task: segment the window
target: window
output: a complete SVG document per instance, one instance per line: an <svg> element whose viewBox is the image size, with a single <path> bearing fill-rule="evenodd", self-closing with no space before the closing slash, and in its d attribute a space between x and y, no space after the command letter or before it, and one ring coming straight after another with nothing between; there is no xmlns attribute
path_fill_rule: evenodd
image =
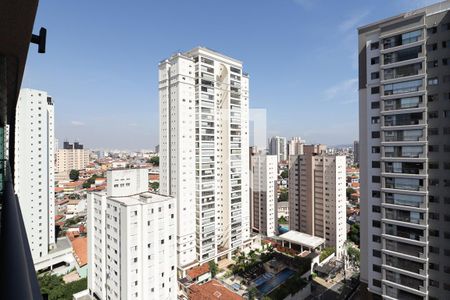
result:
<svg viewBox="0 0 450 300"><path fill-rule="evenodd" d="M374 87L372 87L371 90L371 94L379 94L379 91L380 87L378 86Z"/></svg>
<svg viewBox="0 0 450 300"><path fill-rule="evenodd" d="M373 235L372 237L372 241L377 243L381 243L381 237L378 235Z"/></svg>
<svg viewBox="0 0 450 300"><path fill-rule="evenodd" d="M384 85L384 95L389 95L405 93L418 91L422 86L422 80L420 79L418 80L406 81L397 83L389 84Z"/></svg>
<svg viewBox="0 0 450 300"><path fill-rule="evenodd" d="M380 153L380 147L378 146L373 146L372 149L372 153L376 154L374 153Z"/></svg>
<svg viewBox="0 0 450 300"><path fill-rule="evenodd" d="M379 124L380 122L380 117L372 117L371 119L371 123L374 124Z"/></svg>
<svg viewBox="0 0 450 300"><path fill-rule="evenodd" d="M442 46L443 48L447 48L450 44L450 40L446 40L448 41L442 41Z"/></svg>
<svg viewBox="0 0 450 300"><path fill-rule="evenodd" d="M373 286L377 287L381 287L381 281L376 279L373 279Z"/></svg>
<svg viewBox="0 0 450 300"><path fill-rule="evenodd" d="M437 111L432 111L428 113L428 117L431 119L436 118L438 118L439 114L439 112Z"/></svg>
<svg viewBox="0 0 450 300"><path fill-rule="evenodd" d="M429 78L428 81L428 85L432 86L437 85L438 85L439 81L437 77L432 77L434 78Z"/></svg>
<svg viewBox="0 0 450 300"><path fill-rule="evenodd" d="M380 138L380 132L378 131L373 131L371 134L372 138Z"/></svg>
<svg viewBox="0 0 450 300"><path fill-rule="evenodd" d="M373 267L373 271L380 273L381 273L381 266L379 265L375 265L374 263Z"/></svg>
<svg viewBox="0 0 450 300"><path fill-rule="evenodd" d="M377 205L372 205L372 212L379 213L381 213L381 207Z"/></svg>
<svg viewBox="0 0 450 300"><path fill-rule="evenodd" d="M437 33L437 26L432 27L428 28L427 29L427 34L433 34Z"/></svg>
<svg viewBox="0 0 450 300"><path fill-rule="evenodd" d="M373 256L376 257L380 258L381 256L381 251L373 249Z"/></svg>
<svg viewBox="0 0 450 300"><path fill-rule="evenodd" d="M373 42L372 44L371 42L370 48L371 50L375 50L379 48L379 42Z"/></svg>
<svg viewBox="0 0 450 300"><path fill-rule="evenodd" d="M372 80L379 79L379 72L372 72L371 74L371 78Z"/></svg>
<svg viewBox="0 0 450 300"><path fill-rule="evenodd" d="M381 192L379 191L372 191L372 197L375 198L380 198L381 196Z"/></svg>
<svg viewBox="0 0 450 300"><path fill-rule="evenodd" d="M447 64L448 66L448 58L443 58L442 60L442 64L446 66Z"/></svg>
<svg viewBox="0 0 450 300"><path fill-rule="evenodd" d="M439 152L439 145L429 145L428 147L428 151L431 152Z"/></svg>
<svg viewBox="0 0 450 300"><path fill-rule="evenodd" d="M431 44L427 44L427 51L431 52L432 51L436 51L438 47L437 48L437 43L433 43Z"/></svg>
<svg viewBox="0 0 450 300"><path fill-rule="evenodd" d="M372 168L380 168L380 161L372 161Z"/></svg>
<svg viewBox="0 0 450 300"><path fill-rule="evenodd" d="M372 58L371 59L371 65L379 64L379 57L374 57Z"/></svg>
<svg viewBox="0 0 450 300"><path fill-rule="evenodd" d="M438 60L434 60L432 61L428 61L427 64L427 68L433 68L438 67Z"/></svg>
<svg viewBox="0 0 450 300"><path fill-rule="evenodd" d="M437 128L428 128L428 135L432 136L433 135L438 135L439 133L439 129Z"/></svg>
<svg viewBox="0 0 450 300"><path fill-rule="evenodd" d="M380 102L378 101L374 101L376 102L371 102L371 108L374 109L379 109L380 107Z"/></svg>
<svg viewBox="0 0 450 300"><path fill-rule="evenodd" d="M372 222L372 226L378 228L382 227L381 226L381 222L378 220L373 220Z"/></svg>
<svg viewBox="0 0 450 300"><path fill-rule="evenodd" d="M434 280L429 279L429 284L430 286L439 288L439 282Z"/></svg>
<svg viewBox="0 0 450 300"><path fill-rule="evenodd" d="M428 102L434 102L439 100L439 95L437 94L431 94L433 95L428 95Z"/></svg>

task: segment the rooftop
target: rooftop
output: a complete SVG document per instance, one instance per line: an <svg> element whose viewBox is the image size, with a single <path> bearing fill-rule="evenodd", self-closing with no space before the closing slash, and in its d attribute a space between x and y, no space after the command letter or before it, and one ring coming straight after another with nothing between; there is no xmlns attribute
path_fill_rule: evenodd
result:
<svg viewBox="0 0 450 300"><path fill-rule="evenodd" d="M325 243L325 239L300 232L292 230L289 231L279 236L279 239L310 248L317 248L323 244Z"/></svg>
<svg viewBox="0 0 450 300"><path fill-rule="evenodd" d="M88 260L87 251L87 237L79 237L81 238L77 238L72 241L72 245L75 257L79 266L81 267L87 264Z"/></svg>
<svg viewBox="0 0 450 300"><path fill-rule="evenodd" d="M192 268L188 270L187 271L187 275L192 279L194 279L200 276L209 272L210 271L208 263L204 263L204 264Z"/></svg>
<svg viewBox="0 0 450 300"><path fill-rule="evenodd" d="M153 203L164 201L165 201L172 198L171 197L158 194L149 192L143 192L143 193L127 196L111 196L107 198L114 201L115 201L122 205L126 206Z"/></svg>
<svg viewBox="0 0 450 300"><path fill-rule="evenodd" d="M228 289L216 280L212 280L202 285L193 284L195 285L190 286L189 299L192 300L240 300L244 299L244 298L235 293Z"/></svg>

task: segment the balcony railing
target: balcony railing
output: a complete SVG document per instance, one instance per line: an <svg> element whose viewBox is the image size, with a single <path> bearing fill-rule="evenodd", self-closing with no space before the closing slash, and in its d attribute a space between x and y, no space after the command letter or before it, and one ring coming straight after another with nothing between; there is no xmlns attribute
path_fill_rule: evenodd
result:
<svg viewBox="0 0 450 300"><path fill-rule="evenodd" d="M8 162L2 162L5 166L5 171L3 183L3 192L1 196L2 203L1 214L0 256L0 276L1 294L3 299L42 299L30 250L25 228L19 203L14 191L11 174Z"/></svg>

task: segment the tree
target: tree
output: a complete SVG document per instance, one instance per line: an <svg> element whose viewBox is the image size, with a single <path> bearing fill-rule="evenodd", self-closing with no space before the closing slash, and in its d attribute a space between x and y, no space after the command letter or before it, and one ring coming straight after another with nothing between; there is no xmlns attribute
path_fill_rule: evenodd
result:
<svg viewBox="0 0 450 300"><path fill-rule="evenodd" d="M350 230L350 232L348 236L348 239L354 243L359 246L360 244L360 226L358 223L354 223L356 224L351 225Z"/></svg>
<svg viewBox="0 0 450 300"><path fill-rule="evenodd" d="M278 202L281 202L288 201L288 193L287 189L282 189L284 190L281 190L278 200Z"/></svg>
<svg viewBox="0 0 450 300"><path fill-rule="evenodd" d="M288 223L285 217L283 216L282 216L278 219L278 223L281 224L287 224Z"/></svg>
<svg viewBox="0 0 450 300"><path fill-rule="evenodd" d="M71 300L74 294L86 289L87 287L87 277L76 281L65 284L61 276L53 274L45 274L41 276L38 276L38 279L42 295L43 294L47 294L49 300Z"/></svg>
<svg viewBox="0 0 450 300"><path fill-rule="evenodd" d="M79 171L77 170L72 169L70 172L69 176L70 180L75 181L77 181L79 178Z"/></svg>
<svg viewBox="0 0 450 300"><path fill-rule="evenodd" d="M99 177L95 174L91 176L88 180L83 183L83 188L87 188L91 187L92 184L95 184L95 180Z"/></svg>
<svg viewBox="0 0 450 300"><path fill-rule="evenodd" d="M351 195L352 194L356 192L356 190L353 190L355 189L349 187L349 188L346 189L346 193L347 199L349 199Z"/></svg>
<svg viewBox="0 0 450 300"><path fill-rule="evenodd" d="M216 278L215 277L218 271L218 267L217 263L214 262L216 261L211 260L213 261L209 261L208 263L212 278Z"/></svg>
<svg viewBox="0 0 450 300"><path fill-rule="evenodd" d="M351 264L357 267L359 267L360 263L360 250L350 245L347 249L347 252L349 260Z"/></svg>
<svg viewBox="0 0 450 300"><path fill-rule="evenodd" d="M150 158L147 162L153 164L155 166L159 166L159 156L154 156Z"/></svg>
<svg viewBox="0 0 450 300"><path fill-rule="evenodd" d="M326 247L328 248L325 248L321 251L319 259L320 263L321 262L335 252L335 248L333 247Z"/></svg>
<svg viewBox="0 0 450 300"><path fill-rule="evenodd" d="M152 182L151 184L150 182L150 187L155 191L159 189L159 182Z"/></svg>
<svg viewBox="0 0 450 300"><path fill-rule="evenodd" d="M280 176L284 179L287 179L288 177L288 170L284 170L284 172L283 170Z"/></svg>

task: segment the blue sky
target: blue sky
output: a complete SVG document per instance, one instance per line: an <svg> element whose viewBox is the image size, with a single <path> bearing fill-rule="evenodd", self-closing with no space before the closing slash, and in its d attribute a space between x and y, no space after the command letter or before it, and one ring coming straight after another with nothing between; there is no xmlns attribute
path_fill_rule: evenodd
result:
<svg viewBox="0 0 450 300"><path fill-rule="evenodd" d="M357 76L357 27L393 15L439 1L415 0L338 1L322 0L247 0L140 1L95 1L81 0L77 1L41 1L35 25L35 33L42 26L48 29L47 54L39 55L35 46L31 46L23 86L48 91L54 98L56 113L56 134L60 141L76 139L91 148L137 149L152 148L158 143L158 129L159 119L157 66L159 61L178 51L188 50L199 45L208 47L243 61L245 70L250 74L251 108L267 108L268 135L299 136L312 143L340 144L352 142L358 135Z"/></svg>

